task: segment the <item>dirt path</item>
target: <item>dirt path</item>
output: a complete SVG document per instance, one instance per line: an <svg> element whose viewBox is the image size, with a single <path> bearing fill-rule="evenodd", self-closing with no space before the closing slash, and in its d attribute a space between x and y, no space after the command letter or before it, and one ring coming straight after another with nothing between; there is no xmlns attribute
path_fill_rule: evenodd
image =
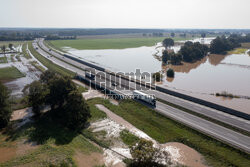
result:
<svg viewBox="0 0 250 167"><path fill-rule="evenodd" d="M74 158L76 161L78 167L87 167L100 166L104 164L103 159L103 155L100 153L82 154L84 153L78 152L77 152L74 157Z"/></svg>

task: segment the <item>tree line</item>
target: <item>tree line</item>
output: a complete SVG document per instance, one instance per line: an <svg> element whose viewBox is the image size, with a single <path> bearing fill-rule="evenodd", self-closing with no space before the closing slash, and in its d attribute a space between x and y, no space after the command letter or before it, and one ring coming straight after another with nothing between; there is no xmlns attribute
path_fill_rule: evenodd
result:
<svg viewBox="0 0 250 167"><path fill-rule="evenodd" d="M215 54L223 54L229 51L241 46L241 43L248 42L250 42L250 34L247 34L244 36L237 34L233 34L228 37L227 37L223 35L221 37L219 36L213 40L212 41L210 47L206 46L208 45L201 44L198 42L192 43L194 42L189 41L185 42L183 46L181 46L181 49L176 54L173 50L169 49L174 45L174 40L170 38L168 38L164 39L162 43L163 45L166 49L163 51L162 56L162 62L165 64L169 63L172 64L176 65L180 65L182 61L185 62L194 62L201 59L205 56L206 56L208 52ZM200 35L204 38L207 35L205 34L204 33Z"/></svg>
<svg viewBox="0 0 250 167"><path fill-rule="evenodd" d="M247 36L242 36L237 34L233 34L228 37L228 38L225 36L224 35L220 37L215 38L211 43L210 50L211 53L216 54L222 54L226 53L226 52L234 49L241 46L241 43L248 42L250 42L250 34L245 35Z"/></svg>

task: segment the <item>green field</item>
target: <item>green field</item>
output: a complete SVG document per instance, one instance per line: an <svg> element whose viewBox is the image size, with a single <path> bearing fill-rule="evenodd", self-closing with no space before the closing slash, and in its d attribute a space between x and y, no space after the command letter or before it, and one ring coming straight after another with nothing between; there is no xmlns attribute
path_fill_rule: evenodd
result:
<svg viewBox="0 0 250 167"><path fill-rule="evenodd" d="M58 49L62 49L62 47L69 47L81 50L88 49L116 49L133 48L143 46L152 46L159 42L163 41L166 37L145 37L143 38L114 38L94 39L87 39L67 40L56 40L50 41L48 42L52 44L52 47L54 47ZM177 37L172 39L176 40L174 41L182 40L186 40L189 38L181 38Z"/></svg>
<svg viewBox="0 0 250 167"><path fill-rule="evenodd" d="M172 142L180 142L185 144L195 149L203 155L208 163L209 166L216 166L220 167L233 166L240 166L244 167L246 166L250 166L249 154L244 153L226 145L220 142L200 133L174 121L163 116L157 113L153 110L143 105L133 101L122 101L119 106L113 105L107 100L97 98L90 100L93 104L103 104L108 108L115 113L119 115L139 129L143 131L156 140L161 143ZM130 143L137 139L135 139L130 135L125 133L122 139L128 143Z"/></svg>
<svg viewBox="0 0 250 167"><path fill-rule="evenodd" d="M20 78L26 76L20 72L17 68L13 67L7 67L5 68L0 68L0 80L8 80Z"/></svg>

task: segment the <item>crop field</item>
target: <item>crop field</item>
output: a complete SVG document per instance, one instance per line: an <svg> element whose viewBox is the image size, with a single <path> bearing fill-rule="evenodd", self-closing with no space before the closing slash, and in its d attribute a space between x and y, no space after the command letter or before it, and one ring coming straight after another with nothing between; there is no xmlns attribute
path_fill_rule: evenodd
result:
<svg viewBox="0 0 250 167"><path fill-rule="evenodd" d="M152 46L159 42L163 41L166 37L146 37L142 38L114 38L94 39L87 39L67 40L53 40L48 42L54 47L58 49L62 49L62 47L69 47L81 50L87 49L85 50L96 49L115 49L134 48L144 46ZM188 38L183 38L175 37L177 38L172 38L176 41L190 39Z"/></svg>

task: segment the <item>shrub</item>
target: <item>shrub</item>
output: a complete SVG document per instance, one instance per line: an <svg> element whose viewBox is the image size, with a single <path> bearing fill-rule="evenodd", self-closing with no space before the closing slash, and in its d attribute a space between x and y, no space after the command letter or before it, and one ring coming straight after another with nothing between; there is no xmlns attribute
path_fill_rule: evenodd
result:
<svg viewBox="0 0 250 167"><path fill-rule="evenodd" d="M169 77L173 78L175 73L174 74L174 70L170 68L167 70L167 77Z"/></svg>

